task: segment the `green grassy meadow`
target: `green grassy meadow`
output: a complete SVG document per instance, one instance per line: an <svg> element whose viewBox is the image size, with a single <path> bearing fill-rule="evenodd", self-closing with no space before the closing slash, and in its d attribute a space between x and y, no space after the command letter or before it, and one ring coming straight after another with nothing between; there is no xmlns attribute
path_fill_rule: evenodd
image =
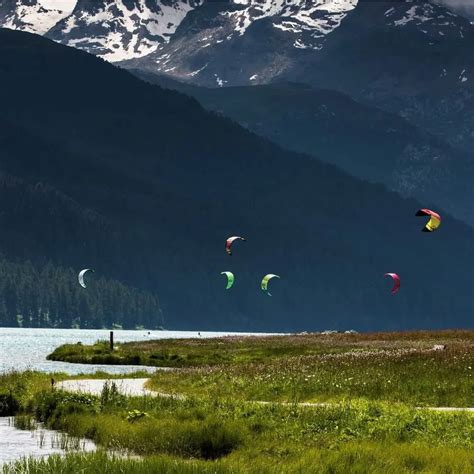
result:
<svg viewBox="0 0 474 474"><path fill-rule="evenodd" d="M182 369L156 372L148 382L149 388L168 394L179 394L185 397L123 397L109 384L100 396L67 393L50 387L50 375L29 372L0 375L0 407L10 405L9 414L16 414L26 428L34 421L77 437L93 439L103 451L92 454L71 453L62 458L55 456L39 461L22 461L7 467L5 472L52 473L94 472L259 473L416 473L474 473L474 413L465 411L441 412L419 407L474 407L474 331L453 331L433 333L298 335L293 336L153 341L124 344L115 352L148 359L160 352ZM81 348L84 358L98 346ZM435 344L446 344L446 350L432 350ZM321 405L303 405L299 402L325 402Z"/></svg>

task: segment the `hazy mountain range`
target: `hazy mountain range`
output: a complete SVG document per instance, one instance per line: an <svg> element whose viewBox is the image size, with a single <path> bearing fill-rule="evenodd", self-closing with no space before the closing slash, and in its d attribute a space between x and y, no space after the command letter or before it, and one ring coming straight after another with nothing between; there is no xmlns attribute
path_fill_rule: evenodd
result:
<svg viewBox="0 0 474 474"><path fill-rule="evenodd" d="M296 83L274 83L266 85L213 88L193 86L140 70L131 70L138 76L149 82L171 89L179 90L198 99L203 106L235 120L245 127L289 149L309 154L339 166L355 176L374 182L380 182L404 196L412 196L431 206L441 206L470 224L474 223L474 196L472 186L474 175L474 162L470 153L459 149L398 115L355 101L343 93Z"/></svg>

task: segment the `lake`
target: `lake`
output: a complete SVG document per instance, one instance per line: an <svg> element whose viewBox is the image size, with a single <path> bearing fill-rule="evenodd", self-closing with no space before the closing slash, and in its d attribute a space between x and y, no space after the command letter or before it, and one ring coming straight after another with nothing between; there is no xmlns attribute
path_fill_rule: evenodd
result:
<svg viewBox="0 0 474 474"><path fill-rule="evenodd" d="M33 430L19 430L14 427L13 418L5 417L0 417L0 473L3 465L20 459L24 457L31 457L35 458L44 457L54 454L64 454L67 450L78 451L93 451L95 447L94 443L89 440L79 440L58 432L46 429L40 428Z"/></svg>
<svg viewBox="0 0 474 474"><path fill-rule="evenodd" d="M93 373L99 370L113 374L125 374L138 370L156 370L156 368L148 368L141 366L122 366L73 364L46 360L46 356L58 346L64 344L81 342L85 344L90 344L100 340L108 340L110 330L55 329L11 328L0 328L0 373L15 370L22 371L27 369L45 372L64 372L70 374ZM199 337L198 331L155 331L135 330L114 330L114 342L139 341L151 339L182 338ZM207 338L229 335L256 335L254 333L216 332L201 332L200 337Z"/></svg>

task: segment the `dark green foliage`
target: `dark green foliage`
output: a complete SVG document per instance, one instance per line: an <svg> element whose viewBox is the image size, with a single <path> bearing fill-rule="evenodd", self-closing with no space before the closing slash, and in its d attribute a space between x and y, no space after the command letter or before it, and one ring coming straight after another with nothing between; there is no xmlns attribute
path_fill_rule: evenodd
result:
<svg viewBox="0 0 474 474"><path fill-rule="evenodd" d="M39 421L47 424L53 428L60 428L62 425L62 419L68 415L89 414L99 412L99 406L96 398L85 394L68 393L57 391L43 391L35 394L28 407L28 411L32 412Z"/></svg>
<svg viewBox="0 0 474 474"><path fill-rule="evenodd" d="M187 433L190 453L194 457L205 459L217 459L227 455L240 446L243 442L244 435L245 431L242 426L237 426L237 424L223 424L220 420L216 419L200 424L195 430L191 430Z"/></svg>
<svg viewBox="0 0 474 474"><path fill-rule="evenodd" d="M55 411L58 406L60 398L56 392L50 392L44 391L39 393L31 404L29 408L33 412L35 416L40 422L44 422L52 417Z"/></svg>
<svg viewBox="0 0 474 474"><path fill-rule="evenodd" d="M4 394L0 394L0 416L12 416L16 414L19 410L20 406L18 401L15 397L10 394L6 395Z"/></svg>

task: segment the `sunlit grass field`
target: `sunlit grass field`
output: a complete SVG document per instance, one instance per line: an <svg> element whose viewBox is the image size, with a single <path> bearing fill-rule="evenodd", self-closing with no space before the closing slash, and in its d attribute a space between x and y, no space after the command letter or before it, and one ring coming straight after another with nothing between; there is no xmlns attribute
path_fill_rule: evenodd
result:
<svg viewBox="0 0 474 474"><path fill-rule="evenodd" d="M150 397L124 398L109 385L100 397L62 392L50 388L50 375L28 373L0 376L0 394L8 395L25 427L29 427L28 416L73 436L90 438L108 453L76 454L39 461L24 461L7 467L5 472L50 473L101 472L141 472L332 473L473 473L474 469L474 413L465 411L441 412L419 407L474 407L474 332L456 332L350 335L300 335L260 338L197 339L186 341L154 341L122 345L116 352L126 350L132 355L161 353L173 360L179 360L184 369L172 371L156 371L147 385L159 392L181 395L174 398ZM325 402L321 405L303 405L299 402ZM435 350L434 345L447 346L442 350Z"/></svg>
<svg viewBox="0 0 474 474"><path fill-rule="evenodd" d="M353 334L318 334L260 337L233 337L213 339L165 340L119 344L112 353L104 342L92 346L74 345L61 346L54 352L52 358L68 362L97 363L97 356L102 363L110 357L112 363L131 360L135 363L184 368L189 370L157 372L148 386L162 392L247 400L286 401L340 401L358 399L381 400L405 403L420 406L474 406L474 331L442 331L436 332ZM447 348L441 351L433 350L435 345L443 345Z"/></svg>
<svg viewBox="0 0 474 474"><path fill-rule="evenodd" d="M115 344L114 350L110 352L108 341L102 341L93 345L73 344L61 345L47 359L76 363L105 364L122 364L145 365L160 367L196 367L212 365L233 365L248 362L266 362L270 360L295 356L304 356L341 353L352 351L407 349L431 349L434 344L474 345L474 331L421 331L403 333L321 334L317 333L279 336L234 336L219 338L165 339Z"/></svg>
<svg viewBox="0 0 474 474"><path fill-rule="evenodd" d="M397 402L418 406L452 406L457 407L474 406L474 353L472 344L451 344L445 351L420 348L385 348L353 349L343 352L312 355L298 355L240 364L209 366L177 372L157 372L151 380L149 387L165 392L191 394L222 398L231 397L235 399L298 402L350 401L356 399Z"/></svg>

